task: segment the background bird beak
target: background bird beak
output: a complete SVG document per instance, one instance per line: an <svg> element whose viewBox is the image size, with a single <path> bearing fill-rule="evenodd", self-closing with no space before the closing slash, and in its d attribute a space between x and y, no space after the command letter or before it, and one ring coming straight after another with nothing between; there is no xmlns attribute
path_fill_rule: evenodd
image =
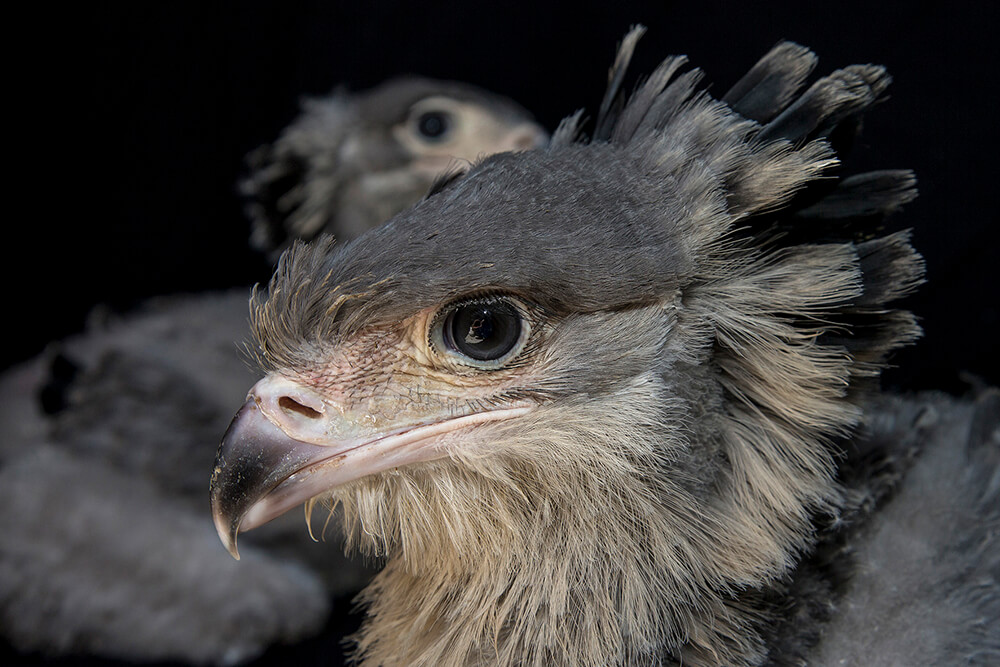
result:
<svg viewBox="0 0 1000 667"><path fill-rule="evenodd" d="M505 150L514 151L521 151L544 147L548 143L549 137L548 133L539 125L533 122L526 122L515 127L500 141L500 152Z"/></svg>

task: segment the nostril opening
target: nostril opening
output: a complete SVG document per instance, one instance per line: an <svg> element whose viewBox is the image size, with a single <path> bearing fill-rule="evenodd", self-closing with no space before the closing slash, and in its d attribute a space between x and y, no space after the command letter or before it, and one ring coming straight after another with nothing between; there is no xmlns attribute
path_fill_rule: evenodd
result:
<svg viewBox="0 0 1000 667"><path fill-rule="evenodd" d="M283 396L278 399L278 404L280 408L286 411L298 413L308 418L315 419L321 416L320 412L308 406L302 404L290 397Z"/></svg>

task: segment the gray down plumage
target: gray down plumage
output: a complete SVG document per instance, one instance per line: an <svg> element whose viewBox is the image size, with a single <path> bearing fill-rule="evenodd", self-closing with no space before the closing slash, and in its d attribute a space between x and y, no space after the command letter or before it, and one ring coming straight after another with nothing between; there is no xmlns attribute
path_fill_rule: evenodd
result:
<svg viewBox="0 0 1000 667"><path fill-rule="evenodd" d="M1000 526L1000 389L981 387L963 402L934 392L910 397L882 396L870 405L865 429L867 446L883 457L883 467L896 470L887 497L869 507L877 512L860 523L857 532L838 555L852 567L841 595L834 598L831 619L809 657L809 665L991 665L1000 660L1000 548L997 537Z"/></svg>
<svg viewBox="0 0 1000 667"><path fill-rule="evenodd" d="M253 565L245 571L232 567L205 514L204 466L210 465L217 435L255 376L238 347L245 328L247 289L227 292L156 299L124 317L94 317L86 332L55 344L40 357L6 371L0 380L0 419L4 434L0 447L0 633L16 650L50 656L93 656L131 661L181 661L193 664L233 664L257 656L270 645L308 637L321 628L330 611L330 592L355 589L365 569L327 559L324 569L312 566L297 520L262 537L260 549L248 544ZM52 366L73 363L76 373L59 392L65 404L44 410L41 398L59 378Z"/></svg>

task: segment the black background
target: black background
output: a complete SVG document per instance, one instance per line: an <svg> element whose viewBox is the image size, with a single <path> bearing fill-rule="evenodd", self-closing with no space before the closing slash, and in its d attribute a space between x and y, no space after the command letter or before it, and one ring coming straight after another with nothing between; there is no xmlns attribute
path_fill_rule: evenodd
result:
<svg viewBox="0 0 1000 667"><path fill-rule="evenodd" d="M909 303L923 320L927 334L918 346L897 356L891 387L962 390L962 370L1000 384L995 340L998 321L995 191L997 82L996 11L992 3L942 3L933 11L915 9L917 3L701 2L603 2L562 4L535 2L477 3L375 2L123 3L66 11L52 8L24 28L38 33L13 62L28 84L9 108L25 115L9 125L9 142L28 144L18 162L7 224L10 246L3 365L37 354L47 343L79 330L95 304L122 312L148 296L247 285L267 278L268 265L247 247L248 226L235 190L247 151L271 139L294 117L300 96L325 94L339 83L362 89L398 73L413 73L472 82L516 98L550 129L577 107L595 111L616 45L632 22L647 24L632 72L648 72L664 55L685 53L720 94L780 38L794 39L820 54L819 74L855 62L884 63L895 77L890 99L869 115L856 160L858 168L914 168L920 180L921 197L892 223L915 228L915 243L927 258L929 283Z"/></svg>

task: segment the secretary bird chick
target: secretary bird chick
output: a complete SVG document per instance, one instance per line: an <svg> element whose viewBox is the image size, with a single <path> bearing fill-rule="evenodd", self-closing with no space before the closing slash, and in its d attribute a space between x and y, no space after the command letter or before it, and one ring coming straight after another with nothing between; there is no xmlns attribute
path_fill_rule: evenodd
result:
<svg viewBox="0 0 1000 667"><path fill-rule="evenodd" d="M863 405L889 353L920 335L911 313L888 306L922 282L923 265L906 232L879 233L882 218L914 197L914 177L905 170L842 176L836 154L890 82L883 67L845 67L803 89L816 57L797 44L780 43L719 101L698 90L699 70L680 74L684 58L668 58L625 100L623 77L642 28L635 28L622 42L590 140L580 138L580 112L564 121L545 150L488 157L463 175L440 181L418 206L344 246L324 237L285 252L267 289L251 299L251 323L265 377L254 385L220 445L211 482L212 511L220 539L237 559L236 536L305 502L308 515L318 502L341 508L349 547L385 559L385 567L361 596L368 617L355 639L355 656L365 665L724 665L801 664L818 644L838 657L838 640L817 644L849 559L848 542L906 471L905 438L881 444L877 435L912 430L918 419L904 410L892 427L869 422L867 438L849 439L864 418ZM980 474L969 507L988 496ZM996 607L996 579L978 599Z"/></svg>
<svg viewBox="0 0 1000 667"><path fill-rule="evenodd" d="M547 142L547 132L533 120L531 114L510 99L468 84L413 77L392 79L372 89L353 94L340 89L325 97L303 100L302 111L273 144L258 147L246 158L252 172L240 183L240 190L247 200L246 212L253 222L251 244L275 257L296 238L310 239L325 231L347 241L396 215L424 196L436 178L449 170L463 168L472 161L493 153L534 148Z"/></svg>

